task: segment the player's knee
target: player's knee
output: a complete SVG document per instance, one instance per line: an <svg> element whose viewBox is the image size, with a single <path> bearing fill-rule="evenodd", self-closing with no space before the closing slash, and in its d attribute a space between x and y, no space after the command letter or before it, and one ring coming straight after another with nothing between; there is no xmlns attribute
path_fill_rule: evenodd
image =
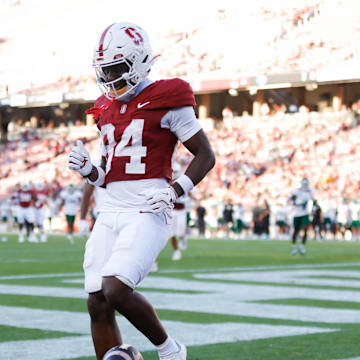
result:
<svg viewBox="0 0 360 360"><path fill-rule="evenodd" d="M113 305L119 312L119 307L125 306L127 302L128 296L132 293L132 289L116 278L114 277L104 277L102 283L102 290L107 301Z"/></svg>
<svg viewBox="0 0 360 360"><path fill-rule="evenodd" d="M104 296L101 292L90 294L89 294L87 303L89 315L90 315L92 321L103 321L112 317L114 312L113 308L112 308L111 304L109 304Z"/></svg>

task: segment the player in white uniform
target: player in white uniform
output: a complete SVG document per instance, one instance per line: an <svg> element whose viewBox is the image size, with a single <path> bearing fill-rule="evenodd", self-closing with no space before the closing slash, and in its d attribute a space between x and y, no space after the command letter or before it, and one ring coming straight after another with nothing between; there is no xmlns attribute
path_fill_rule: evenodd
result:
<svg viewBox="0 0 360 360"><path fill-rule="evenodd" d="M233 216L234 220L234 231L236 235L237 239L241 237L241 234L244 228L244 220L245 208L241 202L239 200L234 206L234 212Z"/></svg>
<svg viewBox="0 0 360 360"><path fill-rule="evenodd" d="M47 205L48 191L46 188L44 181L40 181L35 184L35 201L34 205L35 209L35 226L39 228L38 229L40 234L40 241L43 242L47 242L47 235L44 231L44 227L43 225L45 218L45 206Z"/></svg>
<svg viewBox="0 0 360 360"><path fill-rule="evenodd" d="M34 209L34 202L35 198L32 186L27 180L21 184L20 188L16 194L19 206L17 215L19 226L19 237L18 239L19 243L23 243L25 240L25 230L24 225L25 225L29 243L30 242L38 242L38 241L34 233L35 214Z"/></svg>
<svg viewBox="0 0 360 360"><path fill-rule="evenodd" d="M289 227L288 220L288 215L289 211L288 206L287 206L283 204L279 203L276 208L275 216L276 218L276 225L278 228L278 235L279 239L285 239Z"/></svg>
<svg viewBox="0 0 360 360"><path fill-rule="evenodd" d="M360 212L360 208L359 203L357 200L353 199L350 204L352 216L351 229L352 236L352 240L359 241L360 229L360 216L359 218Z"/></svg>
<svg viewBox="0 0 360 360"><path fill-rule="evenodd" d="M73 240L74 224L76 215L79 209L80 203L82 196L81 192L77 191L71 183L67 189L62 191L60 194L61 201L60 208L64 205L64 212L66 216L68 236L70 243L73 244Z"/></svg>
<svg viewBox="0 0 360 360"><path fill-rule="evenodd" d="M101 360L108 349L123 343L115 318L115 310L125 317L156 346L160 360L186 360L186 347L173 339L166 332L153 307L146 298L134 290L149 272L154 261L168 241L174 201L184 193L188 192L200 181L215 164L215 157L207 138L196 119L193 108L195 104L193 92L189 85L181 79L162 80L153 82L147 78L154 60L148 36L144 30L135 24L117 23L106 28L99 38L94 51L94 63L98 82L103 93L91 111L94 115L101 133L103 161L101 167L93 166L88 152L80 141L69 154L69 168L78 172L90 183L96 186L106 185L106 196L98 218L87 242L84 260L85 288L89 294L88 305L91 321L91 331L97 358ZM171 158L178 139L194 156L185 173L171 185Z"/></svg>
<svg viewBox="0 0 360 360"><path fill-rule="evenodd" d="M11 200L9 199L5 199L1 202L0 209L0 215L2 226L1 231L7 232L9 229L9 224L11 216ZM1 238L2 243L7 241L7 238L4 234Z"/></svg>
<svg viewBox="0 0 360 360"><path fill-rule="evenodd" d="M293 206L293 223L294 229L292 237L292 242L291 255L295 255L297 251L296 245L297 237L302 230L303 232L302 243L298 249L300 254L305 255L305 246L307 239L307 231L310 224L309 213L309 202L314 200L314 191L309 186L309 182L307 178L303 178L301 181L301 186L293 191L290 200Z"/></svg>
<svg viewBox="0 0 360 360"><path fill-rule="evenodd" d="M56 196L56 192L55 190L50 188L49 193L49 195L47 201L47 214L49 225L49 229L52 230L52 223L53 219L59 212L59 206L62 201L61 199Z"/></svg>

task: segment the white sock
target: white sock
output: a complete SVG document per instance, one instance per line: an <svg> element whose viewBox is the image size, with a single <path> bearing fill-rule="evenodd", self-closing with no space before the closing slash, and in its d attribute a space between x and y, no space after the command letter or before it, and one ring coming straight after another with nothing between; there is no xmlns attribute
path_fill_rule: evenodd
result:
<svg viewBox="0 0 360 360"><path fill-rule="evenodd" d="M159 356L160 357L165 357L178 352L180 351L178 344L175 342L176 341L169 336L168 337L164 343L158 346L156 346Z"/></svg>

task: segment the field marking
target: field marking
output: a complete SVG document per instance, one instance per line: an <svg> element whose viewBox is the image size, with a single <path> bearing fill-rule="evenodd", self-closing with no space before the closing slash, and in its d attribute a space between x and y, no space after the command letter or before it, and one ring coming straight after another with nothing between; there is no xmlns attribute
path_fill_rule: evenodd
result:
<svg viewBox="0 0 360 360"><path fill-rule="evenodd" d="M203 272L234 271L243 271L250 270L248 271L267 270L277 270L299 268L299 269L314 268L332 267L355 266L360 266L360 262L351 262L349 263L335 263L313 264L296 264L272 266L255 266L233 267L219 268L213 269L215 268L201 269L190 269L182 270L178 269L164 270L159 270L159 273L178 273L199 272Z"/></svg>
<svg viewBox="0 0 360 360"><path fill-rule="evenodd" d="M62 277L66 277L83 276L83 273L77 272L79 273L63 273L43 274L32 274L18 275L0 276L0 281L3 280L17 280L24 279L39 278L43 278Z"/></svg>
<svg viewBox="0 0 360 360"><path fill-rule="evenodd" d="M290 265L268 266L256 266L248 267L250 266L238 267L215 268L199 269L186 269L182 270L178 269L166 270L159 270L158 273L192 273L215 272L232 271L247 271L270 270L300 269L326 268L329 267L360 266L360 262L352 262L348 263L335 263L313 264L298 264ZM82 276L85 275L81 272L76 273L61 273L39 274L12 275L4 276L0 276L0 280L26 279L33 278L60 277Z"/></svg>
<svg viewBox="0 0 360 360"><path fill-rule="evenodd" d="M360 302L360 291L323 289L251 284L236 284L216 281L212 282L203 281L199 278L210 276L217 276L221 279L225 276L249 276L253 279L257 276L263 277L263 273L256 271L259 267L252 267L255 272L221 273L214 271L210 274L194 274L198 279L187 280L161 276L148 276L139 287L153 288L153 291L146 291L145 296L159 309L230 315L237 315L250 317L328 323L349 323L360 322L360 311L347 309L334 309L276 304L264 304L248 303L258 300L297 298L343 301L350 300ZM0 325L16 326L22 328L37 329L82 334L63 338L4 342L0 344L0 354L6 355L8 360L17 355L24 360L33 360L35 353L38 360L60 360L93 355L94 351L89 333L90 321L87 313L66 311L35 309L24 307L0 306ZM172 336L190 346L242 341L268 338L332 332L340 330L310 326L293 326L230 322L199 324L174 321L163 321L165 327ZM10 285L0 283L0 294L31 295L50 297L86 298L87 294L80 288L66 287ZM143 352L154 349L147 339L123 318L119 316L118 321L123 332L125 342L133 344ZM34 277L65 277L63 283L83 283L82 273L64 273L62 274L39 274ZM299 269L291 272L295 276L315 276L334 275L334 270L318 270L306 271ZM207 294L197 294L157 292L156 290L200 290ZM288 276L288 270L274 272L274 277L279 278ZM354 275L353 271L338 271L336 275ZM345 360L360 360L355 358ZM320 281L325 279L314 279Z"/></svg>
<svg viewBox="0 0 360 360"><path fill-rule="evenodd" d="M293 270L291 271L272 271L270 274L268 271L248 272L231 272L200 274L195 274L194 277L200 279L222 280L241 281L251 282L274 283L284 284L307 285L339 287L347 287L360 288L360 271L352 270ZM337 279L315 278L318 277L324 277L322 276L333 277L342 277L345 279ZM358 280L347 280L344 278L358 278Z"/></svg>
<svg viewBox="0 0 360 360"><path fill-rule="evenodd" d="M153 288L153 291L146 291L145 295L156 308L178 311L187 311L204 313L210 313L272 319L293 320L306 322L337 323L353 323L360 322L360 310L350 309L332 309L315 306L304 306L256 303L259 300L269 300L295 298L342 301L352 300L360 302L360 291L340 291L324 289L313 289L297 287L279 287L270 285L238 284L215 282L205 282L197 280L188 280L163 277L148 277L142 282L142 287ZM34 286L24 286L0 284L0 294L48 296L75 298L86 298L87 296L83 289L78 288ZM156 289L168 290L200 290L207 292L194 294L157 292ZM77 280L81 282L82 278Z"/></svg>
<svg viewBox="0 0 360 360"><path fill-rule="evenodd" d="M36 353L36 360L58 360L93 355L92 341L89 335L90 327L88 314L75 312L43 310L23 308L0 306L0 313L4 315L0 319L0 325L14 326L24 328L79 333L87 336L59 338L42 340L16 341L0 343L0 354L9 355L9 359L17 355L24 360L33 360ZM187 323L173 321L162 321L170 335L189 346L257 340L259 339L320 333L325 333L337 331L337 329L331 329L312 327L253 324L228 322L228 323L205 324ZM154 350L154 346L129 323L122 317L118 317L117 320L124 335L124 342L133 344L141 351Z"/></svg>

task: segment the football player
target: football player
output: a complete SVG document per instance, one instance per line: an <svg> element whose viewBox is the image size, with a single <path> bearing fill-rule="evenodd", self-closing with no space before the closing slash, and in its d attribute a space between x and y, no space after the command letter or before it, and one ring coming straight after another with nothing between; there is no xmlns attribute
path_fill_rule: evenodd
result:
<svg viewBox="0 0 360 360"><path fill-rule="evenodd" d="M9 224L11 216L11 201L9 197L8 199L4 199L0 204L0 209L1 227L1 231L6 232L8 232L9 228ZM7 242L7 238L4 234L1 238L2 243L3 242Z"/></svg>
<svg viewBox="0 0 360 360"><path fill-rule="evenodd" d="M29 242L38 242L34 232L35 215L34 210L34 204L35 196L32 187L31 183L28 181L24 181L20 186L20 187L16 194L17 199L19 207L17 215L19 227L19 235L18 242L22 244L25 240L25 233L24 224L25 224L27 236Z"/></svg>
<svg viewBox="0 0 360 360"><path fill-rule="evenodd" d="M50 187L49 190L47 201L48 204L47 209L47 214L49 225L49 229L51 232L52 228L52 221L57 215L59 211L59 206L62 200L58 198L56 192L54 188Z"/></svg>
<svg viewBox="0 0 360 360"><path fill-rule="evenodd" d="M115 317L115 310L123 315L156 346L161 360L186 360L186 347L168 335L151 303L134 289L149 272L153 263L169 238L174 203L178 197L188 192L202 180L215 163L215 157L205 133L196 119L194 111L194 94L189 84L178 78L153 82L147 77L155 58L152 53L147 33L135 24L122 22L110 25L103 32L96 43L93 60L98 83L103 93L89 113L94 115L101 136L102 166L94 166L86 149L79 140L69 155L69 168L78 172L92 185L106 187L106 195L98 218L87 242L84 259L85 289L89 293L88 308L91 320L91 331L97 358L101 359L108 349L123 342ZM178 139L194 156L185 173L172 183L171 159Z"/></svg>
<svg viewBox="0 0 360 360"><path fill-rule="evenodd" d="M310 188L308 179L304 177L301 181L301 186L293 191L290 200L293 206L293 226L294 228L292 238L292 242L291 255L296 255L297 251L296 243L297 237L302 230L303 232L302 243L299 247L299 252L301 255L305 255L305 246L307 239L307 231L310 224L310 220L309 215L310 211L308 206L309 202L314 200L314 191Z"/></svg>
<svg viewBox="0 0 360 360"><path fill-rule="evenodd" d="M70 184L67 189L63 190L60 195L61 202L59 208L61 209L64 205L64 210L66 218L68 235L67 236L71 244L75 243L74 242L73 238L74 226L75 218L79 208L80 203L82 196L81 192L76 190L73 184Z"/></svg>
<svg viewBox="0 0 360 360"><path fill-rule="evenodd" d="M35 200L34 204L35 208L35 226L37 226L40 234L40 241L43 242L47 242L47 235L44 231L43 222L44 224L45 214L45 205L47 205L48 191L43 181L40 181L35 184Z"/></svg>

